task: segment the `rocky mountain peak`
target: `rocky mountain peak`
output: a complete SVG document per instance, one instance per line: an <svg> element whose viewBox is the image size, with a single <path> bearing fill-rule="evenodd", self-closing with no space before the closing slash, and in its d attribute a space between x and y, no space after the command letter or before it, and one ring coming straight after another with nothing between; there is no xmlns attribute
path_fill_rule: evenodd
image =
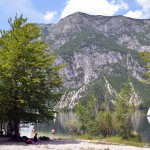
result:
<svg viewBox="0 0 150 150"><path fill-rule="evenodd" d="M122 16L95 16L86 14L84 13L78 12L62 19L56 24L42 25L42 31L44 35L42 39L46 41L57 56L58 56L56 62L59 63L64 63L66 67L61 70L62 75L64 80L64 86L66 89L65 95L63 101L65 101L65 107L69 106L71 109L75 105L76 101L85 95L87 89L92 85L96 85L96 81L102 80L104 74L108 82L116 91L120 88L122 83L127 80L129 76L133 79L133 84L135 88L140 89L140 81L143 79L143 75L145 71L144 67L145 63L140 59L139 51L150 51L150 19L134 19Z"/></svg>

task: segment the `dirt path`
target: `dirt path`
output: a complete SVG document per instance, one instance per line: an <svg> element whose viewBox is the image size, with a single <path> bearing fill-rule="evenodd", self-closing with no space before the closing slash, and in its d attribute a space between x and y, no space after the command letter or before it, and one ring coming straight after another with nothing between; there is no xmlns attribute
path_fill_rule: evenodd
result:
<svg viewBox="0 0 150 150"><path fill-rule="evenodd" d="M18 143L10 142L0 142L0 150L150 150L150 148L145 148L129 146L114 145L110 145L96 144L82 141L78 140L55 140L51 141L45 141L39 142L36 144L32 144L28 145L24 143L22 143L16 142Z"/></svg>

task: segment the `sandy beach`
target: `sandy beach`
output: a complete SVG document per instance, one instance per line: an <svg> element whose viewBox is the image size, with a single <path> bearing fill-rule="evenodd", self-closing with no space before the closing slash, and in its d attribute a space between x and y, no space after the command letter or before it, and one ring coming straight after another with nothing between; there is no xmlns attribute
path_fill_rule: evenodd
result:
<svg viewBox="0 0 150 150"><path fill-rule="evenodd" d="M27 144L22 142L12 142L8 141L2 142L1 140L0 145L0 150L107 150L105 149L110 150L150 150L150 148L144 148L131 146L115 145L98 144L92 143L88 141L74 140L53 140L49 141L44 141L36 143L31 144Z"/></svg>

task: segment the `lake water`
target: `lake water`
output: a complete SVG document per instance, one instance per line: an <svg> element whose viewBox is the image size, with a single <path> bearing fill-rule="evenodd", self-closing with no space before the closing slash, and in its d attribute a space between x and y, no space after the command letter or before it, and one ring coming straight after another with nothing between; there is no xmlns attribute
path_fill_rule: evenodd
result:
<svg viewBox="0 0 150 150"><path fill-rule="evenodd" d="M132 118L132 122L135 130L136 131L141 135L143 140L149 142L150 142L150 117L147 117L147 111L137 111L133 114Z"/></svg>
<svg viewBox="0 0 150 150"><path fill-rule="evenodd" d="M60 137L58 138L65 137L69 137L69 133L67 131L66 127L66 123L70 120L75 118L76 117L74 113L72 112L62 112L58 114L57 114L55 119L48 122L49 123L40 124L36 124L35 126L30 126L29 128L25 127L26 128L21 128L20 131L21 136L26 135L24 136L33 137L32 135L32 131L33 127L35 128L35 130L38 134L38 136L46 136L50 137L52 136L51 131L53 128L55 131L55 137Z"/></svg>
<svg viewBox="0 0 150 150"><path fill-rule="evenodd" d="M70 120L75 118L76 117L74 113L72 112L62 112L58 114L57 113L56 119L53 120L43 124L38 124L34 126L36 131L38 134L38 136L46 136L50 137L52 136L51 131L53 129L55 129L55 136L58 137L68 137L69 135L66 128L66 123ZM136 111L132 116L132 121L134 128L134 130L138 132L142 137L143 140L146 141L150 141L150 117L147 118L146 113L148 112L144 111ZM26 136L30 137L32 130L33 126L30 126L30 128L27 128L21 129L21 135L28 135Z"/></svg>

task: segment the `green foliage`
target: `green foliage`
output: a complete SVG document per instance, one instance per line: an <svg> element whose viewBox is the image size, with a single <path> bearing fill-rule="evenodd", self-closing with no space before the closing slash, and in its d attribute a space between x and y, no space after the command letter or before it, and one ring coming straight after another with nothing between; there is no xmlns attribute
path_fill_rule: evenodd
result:
<svg viewBox="0 0 150 150"><path fill-rule="evenodd" d="M146 108L147 107L150 105L149 96L150 98L150 86L149 84L145 84L145 82L142 82L134 78L130 77L130 80L134 87L136 91L137 94L138 92L138 96L141 97L141 98L143 102L142 107ZM118 93L120 89L122 84L125 82L127 82L128 79L127 72L125 73L119 74L119 66L118 69L118 74L113 74L115 73L109 74L104 74L104 75L112 87L113 87ZM120 72L123 72L121 71L123 68L121 69L120 67Z"/></svg>
<svg viewBox="0 0 150 150"><path fill-rule="evenodd" d="M63 57L68 61L69 61L71 55L72 57L74 53L82 52L83 48L88 48L92 49L91 46L93 45L97 47L97 51L99 52L108 53L111 49L111 51L120 52L123 54L128 54L130 53L132 57L138 61L141 65L145 64L144 61L141 60L139 53L134 50L127 48L123 46L120 46L116 41L111 38L108 37L101 33L98 33L90 31L83 31L85 32L81 32L73 38L60 47L59 49L55 50L55 54L57 55L61 55ZM91 53L93 53L92 50Z"/></svg>
<svg viewBox="0 0 150 150"><path fill-rule="evenodd" d="M100 134L100 130L99 130L97 122L95 118L92 118L94 119L90 119L87 123L86 126L87 132L88 134L92 135L96 136L94 135L99 135Z"/></svg>
<svg viewBox="0 0 150 150"><path fill-rule="evenodd" d="M135 89L139 94L139 95L142 99L144 101L143 106L145 108L149 107L150 103L149 99L150 95L150 91L149 93L150 89L150 85L148 84L143 83L145 82L141 82L133 78L131 80L134 85Z"/></svg>
<svg viewBox="0 0 150 150"><path fill-rule="evenodd" d="M85 134L85 130L89 133L93 134L94 133L97 131L97 127L95 122L95 118L98 111L98 103L97 99L93 96L91 96L87 99L89 100L83 105L80 101L77 105L76 108L76 113L79 118L79 122L80 121L82 125L82 129Z"/></svg>
<svg viewBox="0 0 150 150"><path fill-rule="evenodd" d="M66 127L68 131L71 136L76 135L78 135L80 131L80 127L81 125L79 121L78 122L77 118L73 118L67 122L66 123Z"/></svg>
<svg viewBox="0 0 150 150"><path fill-rule="evenodd" d="M129 53L131 53L131 56L142 66L146 65L146 62L145 64L144 60L141 59L141 55L139 54L140 53L134 50L131 50L130 48Z"/></svg>
<svg viewBox="0 0 150 150"><path fill-rule="evenodd" d="M76 106L76 111L77 115L79 118L79 119L83 125L86 123L87 119L86 116L87 118L86 113L86 108L79 102Z"/></svg>
<svg viewBox="0 0 150 150"><path fill-rule="evenodd" d="M141 142L139 139L139 135L135 135L133 136L129 137L131 138L126 139L122 139L122 138L118 136L114 136L105 138L105 140L112 143L113 145L113 143L117 144L121 145L119 144L124 145L129 145L127 146L132 145L130 146L144 147L145 145L145 143Z"/></svg>
<svg viewBox="0 0 150 150"><path fill-rule="evenodd" d="M104 111L100 111L97 115L96 118L96 120L98 124L99 129L104 136L104 137L108 136L112 136L112 132L114 131L114 123L113 119L112 112L111 113L108 109Z"/></svg>
<svg viewBox="0 0 150 150"><path fill-rule="evenodd" d="M139 33L134 33L140 44L146 46L150 46L150 42L149 44L150 38L148 36L147 37L145 32L141 32ZM147 33L149 33L150 32L150 28L148 31L147 29Z"/></svg>
<svg viewBox="0 0 150 150"><path fill-rule="evenodd" d="M100 78L96 80L94 80L94 81L89 84L91 85L88 85L86 92L86 94L85 99L84 97L82 100L83 101L84 98L85 103L87 102L85 101L87 101L89 96L92 95L98 100L98 104L99 106L105 101L104 92L105 94L105 90L104 86L105 88L105 83L104 78Z"/></svg>
<svg viewBox="0 0 150 150"><path fill-rule="evenodd" d="M133 111L133 107L129 100L131 96L132 92L131 94L131 88L130 83L124 83L122 88L121 89L120 93L116 96L114 104L115 105L114 110L114 114L116 125L115 123L116 130L122 138L128 139L131 135L131 131L132 127L130 120L130 116Z"/></svg>
<svg viewBox="0 0 150 150"><path fill-rule="evenodd" d="M93 32L88 31L90 32L83 32L79 33L76 37L65 43L65 44L55 51L56 56L57 55L61 55L67 57L71 56L72 55L76 52L78 52L82 50L82 48L87 47L91 48L91 45L93 45L97 46L100 50L103 49L103 52L107 53L111 49L113 49L115 51L121 52L125 54L130 50L126 48L121 46L111 39L102 34ZM66 56L67 55L69 56Z"/></svg>
<svg viewBox="0 0 150 150"><path fill-rule="evenodd" d="M139 139L139 135L134 135L134 134L128 139L122 139L121 137L117 136L108 137L104 137L100 135L101 136L92 136L87 134L85 135L80 135L79 134L78 139L95 140L98 140L97 144L102 143L105 141L106 145L108 143L114 145L114 144L117 145L115 144L120 145L126 145L130 146L129 145L131 146L142 147L146 146L146 143L141 142L140 137Z"/></svg>
<svg viewBox="0 0 150 150"><path fill-rule="evenodd" d="M133 137L132 131L133 127L131 123L131 115L134 111L134 97L133 95L134 93L132 84L128 82L125 82L121 87L120 91L113 100L106 97L105 95L105 102L101 104L101 108L98 102L93 96L89 97L89 99L82 101L81 101L77 104L76 111L78 118L79 116L79 121L81 121L83 127L84 127L88 134L93 135L98 135L102 134L104 137L111 136L114 134L112 133L117 133L118 135L124 139L128 139Z"/></svg>
<svg viewBox="0 0 150 150"><path fill-rule="evenodd" d="M120 76L120 75L107 74L106 77L106 78L110 84L110 86L111 84L113 88L117 91L119 91L121 87L122 84L127 81L127 77L123 75Z"/></svg>
<svg viewBox="0 0 150 150"><path fill-rule="evenodd" d="M16 15L14 22L10 17L9 22L11 29L7 31L1 31L0 44L0 89L1 87L0 96L0 104L1 106L0 111L5 112L1 115L6 117L8 121L14 121L16 126L20 121L27 122L44 122L53 117L53 109L55 104L59 101L61 97L61 93L59 93L59 89L62 84L62 79L59 73L61 66L54 65L55 58L50 50L48 50L48 45L38 39L41 36L39 27L32 23L26 23L27 19L24 19L21 15L18 19Z"/></svg>
<svg viewBox="0 0 150 150"><path fill-rule="evenodd" d="M146 62L147 62L146 68L147 70L145 74L147 78L146 82L149 83L150 83L150 52L142 52L140 53L142 57L142 59Z"/></svg>
<svg viewBox="0 0 150 150"><path fill-rule="evenodd" d="M114 63L116 64L111 64L111 68L113 68L114 72L113 70L113 74L120 77L124 79L124 80L127 79L128 73L129 75L127 68L126 68L122 65L118 63Z"/></svg>

